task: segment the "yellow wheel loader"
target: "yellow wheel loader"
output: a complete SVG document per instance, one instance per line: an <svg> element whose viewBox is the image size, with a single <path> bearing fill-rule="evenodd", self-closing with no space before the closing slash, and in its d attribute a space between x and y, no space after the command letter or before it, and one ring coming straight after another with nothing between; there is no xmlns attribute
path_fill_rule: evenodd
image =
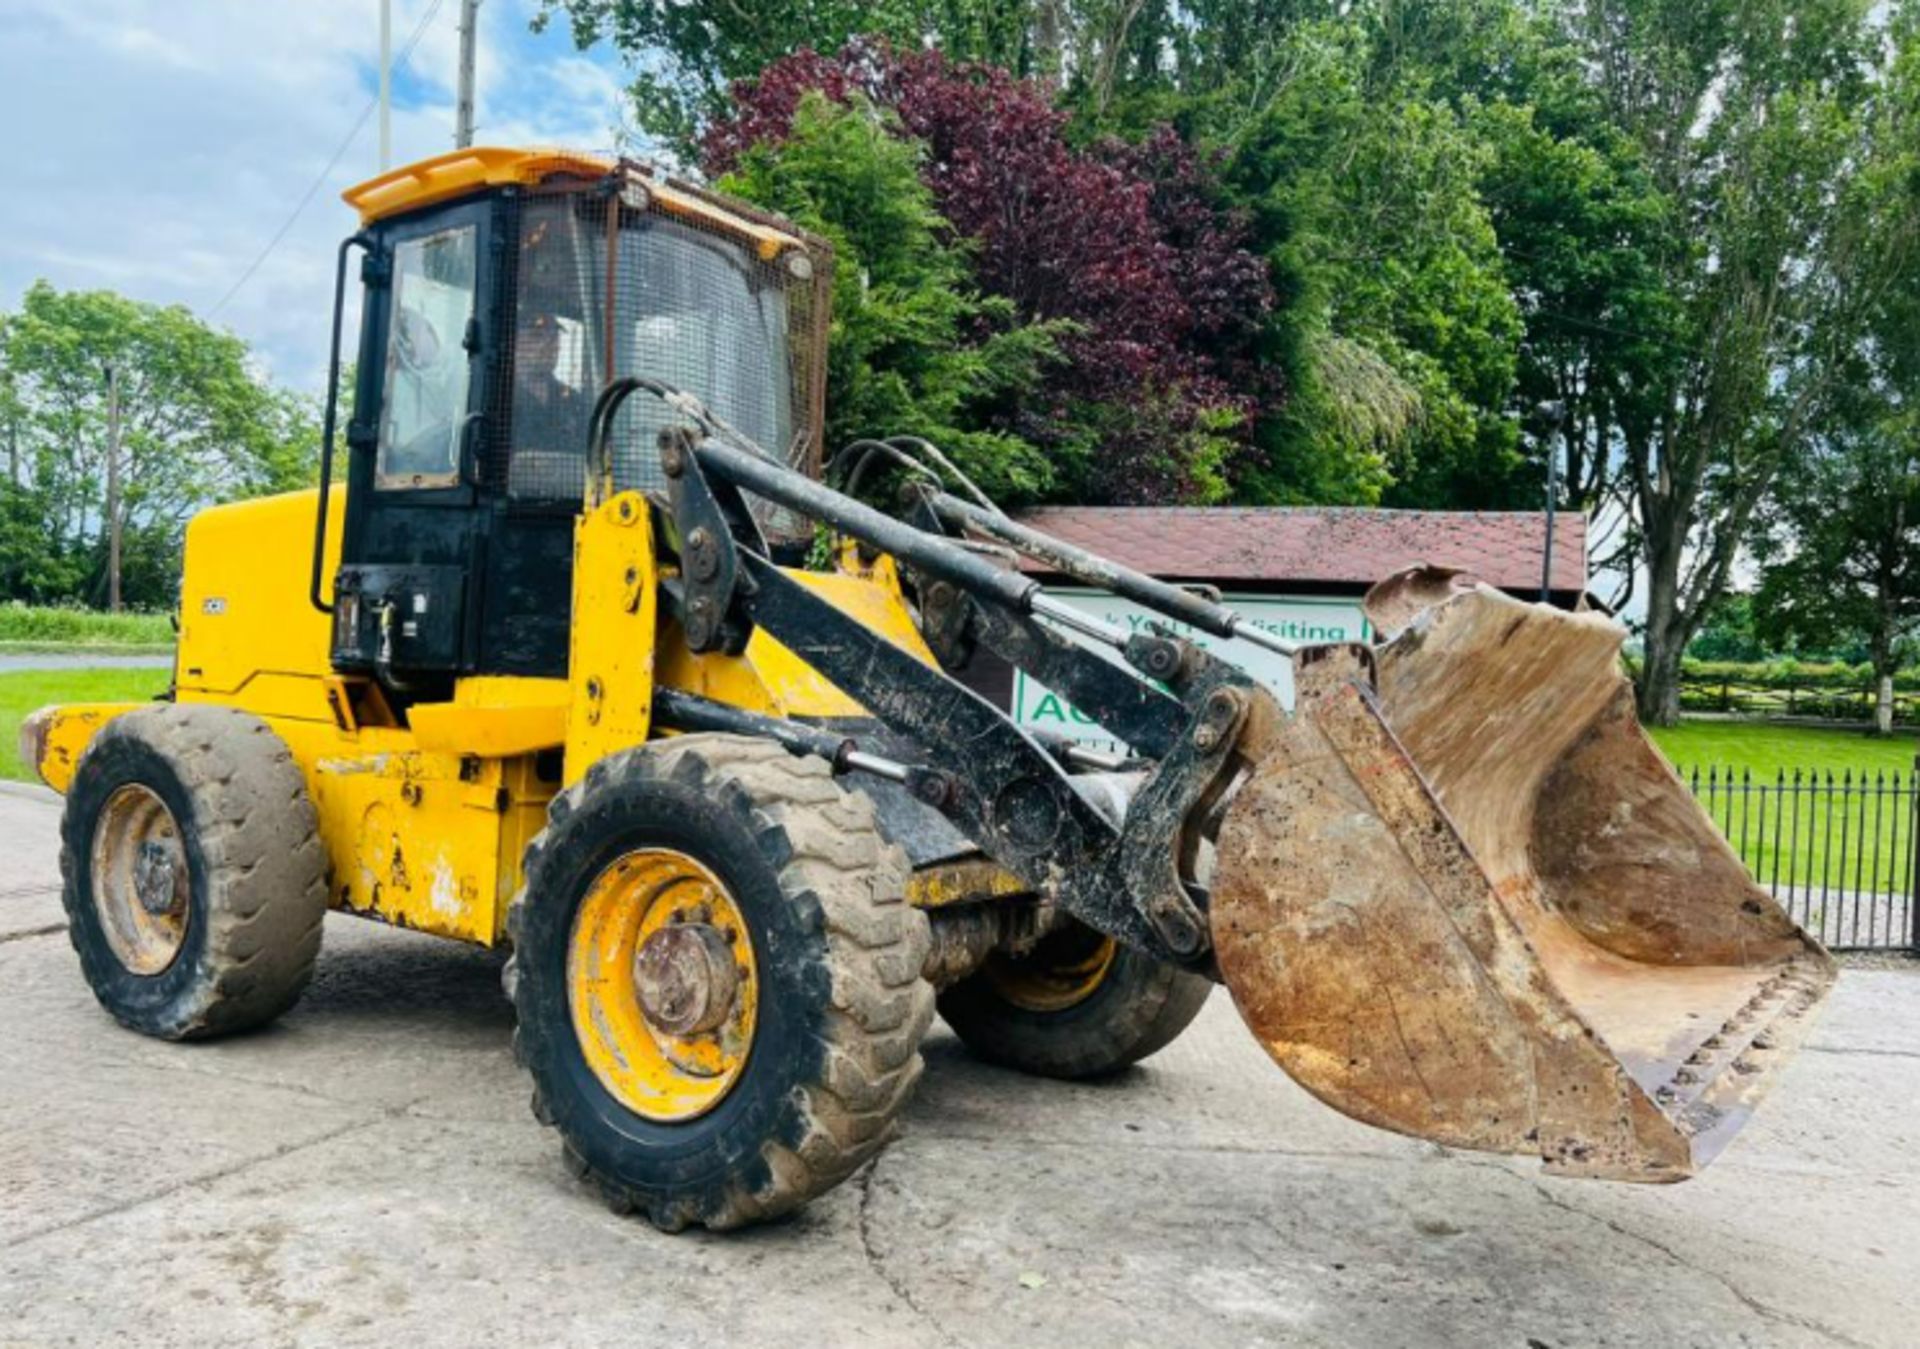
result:
<svg viewBox="0 0 1920 1349"><path fill-rule="evenodd" d="M666 1227L730 1227L786 1213L845 1178L884 1145L922 1067L918 1047L936 1006L973 1051L1024 1071L1067 1078L1112 1072L1167 1045L1221 981L1260 1043L1311 1093L1360 1121L1453 1146L1534 1155L1562 1174L1658 1182L1694 1173L1743 1122L1833 980L1831 959L1756 885L1636 726L1609 620L1521 603L1464 577L1426 569L1385 580L1368 599L1378 644L1296 647L1211 600L1048 538L1003 515L933 446L908 437L854 444L835 458L846 492L821 480L829 250L789 223L635 164L583 156L471 148L393 172L348 192L363 227L339 249L332 334L336 374L350 271L361 285L357 381L336 485L336 408L327 410L321 490L209 509L188 526L175 685L162 702L46 708L23 728L26 757L64 794L64 898L84 974L107 1011L137 1032L184 1040L255 1027L290 1007L313 971L327 908L512 952L505 973L536 1115L559 1132L566 1162L611 1202ZM961 679L972 663L1003 660L1058 692L1125 748L1114 754L1030 733ZM1122 632L1040 590L1019 559L1140 603L1165 622ZM1291 708L1230 658L1251 643L1293 658ZM898 487L893 514L853 492Z"/></svg>

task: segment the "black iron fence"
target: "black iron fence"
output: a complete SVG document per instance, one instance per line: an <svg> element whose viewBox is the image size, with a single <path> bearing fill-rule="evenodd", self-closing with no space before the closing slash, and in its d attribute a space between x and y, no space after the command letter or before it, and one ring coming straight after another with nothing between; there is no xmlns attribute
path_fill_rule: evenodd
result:
<svg viewBox="0 0 1920 1349"><path fill-rule="evenodd" d="M1916 841L1920 835L1920 757L1913 772L1781 770L1769 775L1718 767L1680 769L1682 777L1763 887L1767 887L1797 920L1831 949L1844 950L1920 949L1920 905L1916 905Z"/></svg>

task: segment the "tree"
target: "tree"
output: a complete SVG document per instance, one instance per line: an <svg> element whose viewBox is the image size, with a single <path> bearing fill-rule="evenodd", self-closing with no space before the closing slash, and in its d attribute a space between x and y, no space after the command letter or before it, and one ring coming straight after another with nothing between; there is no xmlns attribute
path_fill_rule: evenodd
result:
<svg viewBox="0 0 1920 1349"><path fill-rule="evenodd" d="M883 0L878 5L678 6L643 0L551 0L543 14L565 12L582 42L607 34L646 71L636 89L643 119L678 145L699 129L707 166L723 165L729 148L778 134L800 87L863 91L932 145L932 183L941 213L979 243L983 288L1014 297L1028 315L1072 317L1089 329L1072 368L1119 375L1108 389L1070 389L1072 420L1053 419L1062 460L1130 461L1118 499L1163 499L1171 486L1192 498L1484 506L1513 504L1526 482L1511 399L1521 322L1477 183L1490 156L1435 70L1501 71L1518 9L1510 0L1183 0ZM1130 160L1126 146L1180 146L1226 188L1240 253L1234 331L1194 334L1192 352L1225 354L1210 370L1143 379L1129 346L1103 361L1091 349L1114 324L1118 272L1049 226L1083 219L1131 225L1135 212L1089 169ZM1008 104L991 154L973 154L974 197L947 186L942 129L915 119L964 106L951 80L932 78L928 90L883 87L898 69L933 75L936 46L949 64L998 63L1027 105ZM1180 308L1149 285L1121 296L1138 315L1180 318ZM1276 297L1251 307L1259 263ZM1099 498L1107 476L1065 475ZM1042 247L1046 256L1007 256L1007 243ZM910 52L922 62L846 58ZM786 57L805 45L840 58ZM999 213L1018 216L1018 229L1000 228ZM1047 75L1045 88L1011 77Z"/></svg>
<svg viewBox="0 0 1920 1349"><path fill-rule="evenodd" d="M37 511L42 541L31 546L0 524L0 571L26 598L101 601L118 589L136 605L167 602L186 517L210 502L302 485L313 473L314 422L307 402L271 387L252 369L243 342L207 327L184 308L143 304L109 292L62 292L37 281L0 329L0 370L12 476L0 520ZM121 426L118 517L131 563L119 578L110 573L106 508L109 369L115 373Z"/></svg>
<svg viewBox="0 0 1920 1349"><path fill-rule="evenodd" d="M1770 645L1759 631L1754 610L1754 594L1736 591L1728 594L1689 646L1687 656L1704 661L1731 662L1763 662L1781 649L1781 645Z"/></svg>
<svg viewBox="0 0 1920 1349"><path fill-rule="evenodd" d="M1197 15L1210 22L1231 14L1244 0L1202 0L1200 4L1177 5L1170 0L791 0L787 3L686 4L668 0L541 0L533 24L538 30L562 13L582 49L604 37L635 61L633 96L643 126L672 149L688 154L711 122L727 117L730 88L797 50L835 51L858 39L886 41L904 50L936 49L952 60L996 66L1017 77L1040 77L1072 88L1075 96L1102 110L1120 97L1161 87L1173 48L1191 42ZM1236 23L1233 32L1261 32L1258 24ZM1257 0L1249 8L1292 10Z"/></svg>
<svg viewBox="0 0 1920 1349"><path fill-rule="evenodd" d="M1605 444L1620 457L1636 515L1648 587L1639 714L1655 725L1677 720L1680 656L1721 595L1782 464L1801 452L1840 389L1865 316L1915 238L1915 218L1864 216L1860 194L1876 157L1892 145L1869 134L1876 85L1866 76L1876 48L1867 5L1856 0L1789 3L1785 0L1602 0L1560 12L1563 33L1583 53L1607 115L1635 145L1657 190L1672 204L1671 226L1653 257L1661 289L1676 310L1671 335L1645 334L1665 356L1609 380Z"/></svg>
<svg viewBox="0 0 1920 1349"><path fill-rule="evenodd" d="M1063 360L1047 369L1038 387L1005 412L1007 428L1046 451L1054 462L1056 490L1082 501L1218 501L1248 468L1252 423L1284 394L1275 371L1259 362L1258 340L1273 299L1260 260L1244 246L1245 221L1218 201L1209 165L1169 131L1156 131L1138 144L1106 139L1078 148L1066 136L1068 117L1043 86L991 67L954 63L939 54L861 43L833 55L797 52L735 89L732 116L709 127L702 158L712 172L726 172L756 146L780 144L791 135L796 111L811 92L836 102L863 100L892 114L896 133L925 143L921 175L941 216L965 242L974 283L1022 325L1055 325Z"/></svg>
<svg viewBox="0 0 1920 1349"><path fill-rule="evenodd" d="M1278 298L1258 343L1263 364L1280 372L1290 395L1257 425L1257 465L1236 484L1246 500L1481 507L1513 504L1525 486L1517 423L1508 410L1521 325L1479 183L1489 155L1456 87L1441 77L1450 66L1504 69L1519 9L1509 0L1188 0L1178 3L1135 4L1117 76L1095 82L1086 61L1072 67L1062 96L1084 126L1136 138L1162 120L1222 156L1230 200L1251 218L1249 246L1267 261Z"/></svg>
<svg viewBox="0 0 1920 1349"><path fill-rule="evenodd" d="M1761 547L1765 570L1756 605L1762 630L1775 637L1835 646L1851 638L1863 641L1878 684L1877 728L1882 735L1892 732L1892 678L1920 626L1920 237L1920 119L1920 14L1898 17L1890 33L1894 57L1862 122L1861 164L1840 201L1875 243L1863 292L1844 312L1852 322L1838 334L1847 344L1834 359L1836 392L1825 400L1810 454L1789 459Z"/></svg>
<svg viewBox="0 0 1920 1349"><path fill-rule="evenodd" d="M1059 46L1071 25L1064 21L1067 0L790 0L777 4L685 4L667 0L542 0L533 25L542 29L556 13L565 13L577 44L584 49L604 36L637 61L632 93L641 122L658 139L681 153L691 154L710 122L728 115L730 88L798 50L836 50L858 37L893 40L910 49L931 42L954 59L981 61L1021 73L1035 73L1038 63L1057 69ZM1034 43L1050 42L1052 53L1043 63Z"/></svg>
<svg viewBox="0 0 1920 1349"><path fill-rule="evenodd" d="M1208 467L1184 475L1189 489L1251 500L1483 507L1533 504L1551 454L1567 505L1625 510L1626 573L1647 578L1647 659L1639 697L1649 721L1675 714L1678 654L1712 613L1783 463L1806 447L1913 232L1878 173L1916 139L1910 111L1912 7L1858 0L896 0L860 7L817 0L786 7L668 5L655 0L551 0L585 38L604 30L650 69L700 73L687 117L707 138L778 136L796 74L865 92L932 147L926 177L943 215L978 245L983 290L1015 297L1047 290L1093 302L1113 275L1055 238L1043 258L1009 259L995 211L1019 217L1020 239L1045 237L1046 183L1066 182L1124 223L1123 205L1081 170L1125 160L1110 147L1144 145L1166 125L1223 187L1241 248L1265 264L1273 297L1196 400L1191 382L1156 383L1124 365L1142 415L1100 393L1072 390L1076 434L1053 448L1069 460L1105 426L1151 431L1129 491L1166 492L1166 457ZM998 125L1004 137L969 163L976 196L959 192L939 128L915 120L961 91L880 88L912 62L790 57L803 44L830 50L858 31L889 38L852 49L983 59L1051 81ZM1131 293L1139 313L1156 309L1151 285Z"/></svg>
<svg viewBox="0 0 1920 1349"><path fill-rule="evenodd" d="M1884 415L1829 439L1819 451L1788 468L1776 524L1786 553L1768 566L1755 601L1759 631L1774 641L1836 647L1856 637L1864 640L1877 686L1876 727L1880 735L1892 734L1893 678L1920 627L1920 418Z"/></svg>
<svg viewBox="0 0 1920 1349"><path fill-rule="evenodd" d="M978 294L966 259L919 178L925 147L899 133L890 116L858 96L840 105L815 92L800 99L782 140L757 142L735 157L721 188L776 210L832 242L835 260L834 306L829 346L828 444L837 447L859 438L903 434L921 435L950 450L965 471L988 491L1011 500L1032 499L1053 486L1052 467L1044 453L1009 429L1018 421L1007 410L1038 385L1047 366L1056 360L1060 326L1018 321L1010 301Z"/></svg>
<svg viewBox="0 0 1920 1349"><path fill-rule="evenodd" d="M1488 155L1471 127L1412 62L1392 56L1398 32L1393 6L1374 4L1337 17L1298 21L1267 35L1220 71L1188 71L1205 89L1192 114L1198 134L1227 148L1226 181L1236 203L1247 209L1284 303L1273 312L1263 346L1268 358L1286 369L1298 396L1260 429L1265 465L1253 495L1263 499L1477 507L1512 504L1518 463L1516 426L1506 414L1522 321L1505 278L1493 222L1477 190Z"/></svg>
<svg viewBox="0 0 1920 1349"><path fill-rule="evenodd" d="M1616 428L1622 398L1653 383L1672 358L1681 313L1660 277L1654 258L1674 224L1669 201L1653 186L1634 145L1608 122L1594 98L1557 69L1525 80L1523 102L1504 97L1477 106L1471 120L1492 151L1479 187L1493 221L1522 323L1512 407L1515 416L1547 456L1558 458L1559 506L1591 512L1620 507L1622 487ZM1626 581L1611 599L1617 610L1630 600L1639 537L1629 532L1614 556L1599 560Z"/></svg>

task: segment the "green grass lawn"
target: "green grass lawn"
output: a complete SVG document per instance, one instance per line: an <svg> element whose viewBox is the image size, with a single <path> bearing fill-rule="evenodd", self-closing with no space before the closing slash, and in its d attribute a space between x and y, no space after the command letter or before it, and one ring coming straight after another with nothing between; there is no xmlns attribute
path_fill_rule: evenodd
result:
<svg viewBox="0 0 1920 1349"><path fill-rule="evenodd" d="M1915 756L1920 740L1909 734L1882 741L1857 731L1788 727L1729 721L1691 721L1674 728L1650 728L1653 738L1676 766L1731 843L1761 880L1812 888L1816 896L1825 891L1907 891L1911 886Z"/></svg>
<svg viewBox="0 0 1920 1349"><path fill-rule="evenodd" d="M167 669L80 669L76 670L0 672L0 778L36 782L38 776L18 758L17 733L21 721L34 710L49 703L142 700L151 698L166 688L171 674Z"/></svg>
<svg viewBox="0 0 1920 1349"><path fill-rule="evenodd" d="M1915 755L1920 751L1920 738L1905 733L1883 741L1857 731L1774 726L1732 721L1686 721L1674 728L1649 728L1651 736L1674 764L1683 770L1713 766L1747 769L1771 779L1777 769L1868 772L1892 770L1907 773L1913 771Z"/></svg>

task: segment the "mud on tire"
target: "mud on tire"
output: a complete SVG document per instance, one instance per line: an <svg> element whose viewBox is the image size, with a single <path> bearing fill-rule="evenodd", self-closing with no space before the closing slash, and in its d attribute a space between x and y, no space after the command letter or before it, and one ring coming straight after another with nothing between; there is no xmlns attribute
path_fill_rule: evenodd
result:
<svg viewBox="0 0 1920 1349"><path fill-rule="evenodd" d="M210 1037L263 1024L291 1007L308 983L320 948L322 923L328 900L324 851L302 773L284 742L258 717L231 708L203 705L156 704L116 717L95 736L73 775L61 824L63 901L84 974L102 1006L125 1026L149 1035L176 1040ZM111 934L115 885L104 860L113 853L101 829L111 830L125 808L114 803L137 798L159 824L158 836L183 864L177 948L129 965L126 938Z"/></svg>
<svg viewBox="0 0 1920 1349"><path fill-rule="evenodd" d="M924 916L904 902L907 861L879 835L869 799L838 784L824 760L795 757L767 742L722 735L688 735L609 756L553 802L548 825L526 854L525 885L509 914L515 952L509 985L518 1016L514 1050L534 1078L534 1114L560 1132L567 1166L620 1212L639 1211L667 1231L693 1224L729 1228L786 1214L847 1177L883 1147L922 1070L918 1046L932 1015L933 992L920 975L929 940ZM622 857L644 849L676 849L712 870L744 918L757 966L758 1018L744 1065L724 1097L693 1118L668 1122L647 1118L619 1100L590 1066L574 1029L569 1002L568 957L575 916L596 879Z"/></svg>

